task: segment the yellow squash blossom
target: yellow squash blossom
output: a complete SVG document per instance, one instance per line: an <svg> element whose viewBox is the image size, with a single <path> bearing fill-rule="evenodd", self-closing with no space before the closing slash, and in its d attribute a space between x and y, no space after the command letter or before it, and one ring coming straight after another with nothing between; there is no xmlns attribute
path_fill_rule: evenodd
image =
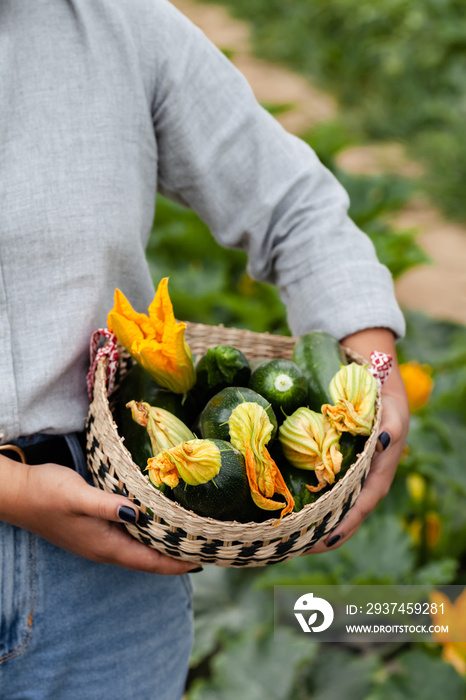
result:
<svg viewBox="0 0 466 700"><path fill-rule="evenodd" d="M453 603L442 591L434 590L429 596L431 603L437 605L437 613L431 613L434 626L448 626L448 632L434 632L433 635L435 640L443 646L442 655L445 661L453 665L460 674L466 675L466 640L466 606L466 590L462 592L458 598Z"/></svg>
<svg viewBox="0 0 466 700"><path fill-rule="evenodd" d="M285 515L293 510L294 500L275 462L270 455L266 446L270 440L273 430L273 426L264 408L255 402L243 402L234 408L228 420L231 444L243 454L252 498L255 504L260 508L266 510L276 510L281 509L280 519ZM272 499L275 494L282 495L285 499L285 503Z"/></svg>
<svg viewBox="0 0 466 700"><path fill-rule="evenodd" d="M310 491L316 492L335 482L335 475L341 470L342 454L339 450L339 443L340 435L323 416L305 407L300 407L284 421L279 430L279 438L285 458L294 466L304 470L314 470L318 481L318 486L305 485Z"/></svg>
<svg viewBox="0 0 466 700"><path fill-rule="evenodd" d="M414 412L422 408L428 401L433 388L432 369L427 365L422 365L416 361L411 361L400 365L400 370L407 394L410 410Z"/></svg>
<svg viewBox="0 0 466 700"><path fill-rule="evenodd" d="M423 501L425 497L427 489L427 483L425 478L421 475L417 473L412 473L407 476L406 484L408 491L411 497L414 501L419 503Z"/></svg>
<svg viewBox="0 0 466 700"><path fill-rule="evenodd" d="M186 484L193 486L205 483L213 479L219 473L221 465L221 453L217 445L208 439L194 439L182 443L172 448L163 450L156 456L148 460L147 467L150 479L157 488L165 484L174 489L178 485L180 476Z"/></svg>
<svg viewBox="0 0 466 700"><path fill-rule="evenodd" d="M146 428L150 439L153 455L155 456L164 449L168 449L177 445L195 438L195 436L183 422L170 412L162 408L152 406L145 402L137 402L133 400L126 404L126 407L131 410L133 420L141 426Z"/></svg>
<svg viewBox="0 0 466 700"><path fill-rule="evenodd" d="M132 356L154 379L162 387L176 393L186 393L194 385L196 378L191 350L185 340L186 323L175 321L172 304L168 294L168 278L163 278L159 284L155 297L148 309L149 315L135 312L131 305L120 290L116 288L114 306L108 315L108 327L116 336L118 340Z"/></svg>
<svg viewBox="0 0 466 700"><path fill-rule="evenodd" d="M354 363L350 363L339 370L332 379L329 386L329 392L334 405L324 404L321 409L323 415L327 417L334 427L340 432L346 431L354 435L370 435L375 413L375 404L377 393L377 381L364 366Z"/></svg>
<svg viewBox="0 0 466 700"><path fill-rule="evenodd" d="M424 524L421 518L416 518L410 522L407 528L415 544L419 545L423 536L423 530L425 527L425 543L429 549L433 549L439 541L441 533L441 523L436 511L428 511L424 517L425 522Z"/></svg>

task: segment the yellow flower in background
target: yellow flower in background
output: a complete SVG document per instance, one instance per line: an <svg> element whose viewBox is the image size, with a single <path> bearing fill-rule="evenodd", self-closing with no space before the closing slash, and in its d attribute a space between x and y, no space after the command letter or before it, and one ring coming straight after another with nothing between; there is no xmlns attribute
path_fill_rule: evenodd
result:
<svg viewBox="0 0 466 700"><path fill-rule="evenodd" d="M375 413L375 404L377 393L377 382L371 373L363 366L356 363L350 363L339 370L332 379L329 386L329 392L334 405L324 404L321 408L322 413L340 433L346 431L352 434L370 435Z"/></svg>
<svg viewBox="0 0 466 700"><path fill-rule="evenodd" d="M413 413L423 407L428 401L431 394L434 382L431 375L433 370L427 365L422 365L416 361L411 361L400 365L400 370L407 394L410 409Z"/></svg>
<svg viewBox="0 0 466 700"><path fill-rule="evenodd" d="M466 617L466 590L453 602L444 594L440 591L436 590L429 594L430 603L437 605L437 612L431 614L434 625L448 626L448 632L434 632L433 635L435 640L443 646L442 655L445 661L453 665L459 674L466 675L466 641Z"/></svg>
<svg viewBox="0 0 466 700"><path fill-rule="evenodd" d="M427 488L427 484L425 479L421 474L413 473L408 475L406 482L407 488L410 495L414 502L420 502L424 499L426 492Z"/></svg>
<svg viewBox="0 0 466 700"><path fill-rule="evenodd" d="M186 324L175 320L172 304L168 292L168 278L163 278L159 284L155 297L148 309L149 315L135 312L131 305L120 290L116 289L113 309L109 312L107 321L109 330L115 334L118 340L132 356L154 379L162 387L176 393L186 393L195 383L196 377L191 350L184 339Z"/></svg>
<svg viewBox="0 0 466 700"><path fill-rule="evenodd" d="M433 549L439 540L441 533L441 523L436 511L428 511L425 515L425 526L423 526L423 522L421 518L416 518L410 522L407 528L413 540L414 544L420 545L423 531L423 527L425 527L425 541L428 548Z"/></svg>

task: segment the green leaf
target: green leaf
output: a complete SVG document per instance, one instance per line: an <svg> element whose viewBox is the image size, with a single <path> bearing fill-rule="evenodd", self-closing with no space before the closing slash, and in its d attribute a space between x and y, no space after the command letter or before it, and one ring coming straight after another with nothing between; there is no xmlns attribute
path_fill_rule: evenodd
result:
<svg viewBox="0 0 466 700"><path fill-rule="evenodd" d="M381 667L380 661L376 655L359 656L344 648L333 648L329 645L322 644L314 662L302 669L297 678L295 684L294 692L292 696L293 700L335 700L339 698L346 700L360 700L366 698L372 687L374 677Z"/></svg>
<svg viewBox="0 0 466 700"><path fill-rule="evenodd" d="M432 262L431 260L415 240L418 234L418 230L397 231L391 230L386 227L378 227L378 230L371 231L371 227L366 227L366 232L371 239L375 247L379 260L388 267L395 280L409 269L422 265L428 264Z"/></svg>
<svg viewBox="0 0 466 700"><path fill-rule="evenodd" d="M210 566L194 577L194 595L193 599L195 639L191 660L191 664L195 666L217 649L222 642L269 620L273 617L273 606L268 592L253 590L249 584L249 578L244 576L242 572Z"/></svg>
<svg viewBox="0 0 466 700"><path fill-rule="evenodd" d="M374 583L400 583L408 578L414 566L414 554L410 537L404 530L399 520L390 513L384 514L380 510L371 514L358 531L344 546L335 552L346 562L346 574L353 583L365 584Z"/></svg>
<svg viewBox="0 0 466 700"><path fill-rule="evenodd" d="M247 257L245 251L226 249L217 243L208 228L193 211L164 198L158 195L156 215L147 250L147 257L152 277L156 285L162 277L170 276L170 294L176 317L182 320L215 325L222 323L227 326L245 327L258 332L270 332L289 335L285 308L279 297L278 290L272 285L253 281L246 273Z"/></svg>
<svg viewBox="0 0 466 700"><path fill-rule="evenodd" d="M338 179L349 194L351 205L348 213L357 225L364 229L370 223L382 215L397 210L406 205L412 194L412 186L410 182L399 177L388 175L358 176L351 174L339 169L335 169L335 173Z"/></svg>
<svg viewBox="0 0 466 700"><path fill-rule="evenodd" d="M428 584L435 585L446 585L453 582L458 569L458 561L453 558L445 558L435 561L431 561L416 571L413 583L417 585L424 585Z"/></svg>
<svg viewBox="0 0 466 700"><path fill-rule="evenodd" d="M237 53L237 51L236 50L231 48L224 47L220 49L222 52L230 61L233 60Z"/></svg>
<svg viewBox="0 0 466 700"><path fill-rule="evenodd" d="M293 103L282 103L260 102L261 106L266 110L273 116L277 117L290 111L294 109L296 105Z"/></svg>
<svg viewBox="0 0 466 700"><path fill-rule="evenodd" d="M293 684L296 670L304 661L309 662L315 657L318 648L316 643L308 640L298 641L291 636L288 642L275 643L272 636L256 634L240 637L225 650L218 653L212 662L212 679L195 682L187 700L237 700L241 698L249 700L284 700L289 697Z"/></svg>
<svg viewBox="0 0 466 700"><path fill-rule="evenodd" d="M437 372L453 368L457 366L466 367L466 326L447 321L436 320L423 313L404 310L407 326L406 337L397 344L400 363L415 359L422 364L427 364L433 367Z"/></svg>
<svg viewBox="0 0 466 700"><path fill-rule="evenodd" d="M398 656L394 667L394 671L371 698L371 700L438 700L444 698L450 700L463 700L466 688L464 680L453 668L441 659L419 649L412 649Z"/></svg>

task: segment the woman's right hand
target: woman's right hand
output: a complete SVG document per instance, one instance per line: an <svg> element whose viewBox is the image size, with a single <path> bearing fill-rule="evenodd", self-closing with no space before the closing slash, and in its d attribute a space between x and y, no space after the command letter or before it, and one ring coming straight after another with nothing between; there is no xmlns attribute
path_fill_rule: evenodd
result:
<svg viewBox="0 0 466 700"><path fill-rule="evenodd" d="M24 465L0 455L0 519L33 532L56 545L72 553L96 562L115 564L124 568L159 574L185 574L199 565L168 557L139 542L126 531L118 514L120 506L128 507L137 514L137 509L131 501L123 496L109 494L88 484L81 476L69 468L51 463L33 466Z"/></svg>

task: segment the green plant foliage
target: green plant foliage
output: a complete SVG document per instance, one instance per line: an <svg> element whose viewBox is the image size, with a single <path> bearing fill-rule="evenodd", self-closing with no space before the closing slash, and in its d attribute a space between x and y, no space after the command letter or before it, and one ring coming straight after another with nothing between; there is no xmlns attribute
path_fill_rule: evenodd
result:
<svg viewBox="0 0 466 700"><path fill-rule="evenodd" d="M195 637L196 641L191 661L192 665L196 666L209 656L230 639L240 634L246 629L260 626L265 622L270 625L273 613L269 605L270 597L256 591L251 587L249 578L241 572L214 567L207 567L200 575L193 577L195 597Z"/></svg>
<svg viewBox="0 0 466 700"><path fill-rule="evenodd" d="M346 700L360 700L367 697L374 685L374 679L382 667L380 659L374 654L364 656L355 654L343 647L337 648L329 645L329 649L321 648L313 663L308 663L298 672L292 696L293 700L333 700L339 698Z"/></svg>
<svg viewBox="0 0 466 700"><path fill-rule="evenodd" d="M177 317L184 320L210 324L221 324L241 328L245 327L258 332L268 331L285 335L289 334L284 307L274 286L253 281L246 272L246 254L242 251L225 249L215 241L208 228L193 211L158 195L156 214L153 231L149 241L147 254L152 276L156 283L163 277L170 276L170 294Z"/></svg>
<svg viewBox="0 0 466 700"><path fill-rule="evenodd" d="M292 103L272 103L262 102L261 106L269 112L273 116L277 117L290 111L294 109L296 105Z"/></svg>
<svg viewBox="0 0 466 700"><path fill-rule="evenodd" d="M426 165L425 185L451 215L466 218L466 204L462 189L466 174L466 143L464 137L464 124L466 120L466 14L461 0L379 0L221 0L234 15L250 20L257 51L262 57L285 63L338 97L344 111L346 122L372 139L404 140L414 155Z"/></svg>
<svg viewBox="0 0 466 700"><path fill-rule="evenodd" d="M282 700L289 697L293 684L296 671L299 665L316 653L316 647L305 640L299 644L290 638L289 643L275 644L272 636L263 632L238 638L231 642L227 652L218 652L212 663L212 678L195 683L190 694L190 700L237 700L242 697L251 700Z"/></svg>
<svg viewBox="0 0 466 700"><path fill-rule="evenodd" d="M412 267L429 263L430 259L416 241L418 233L416 229L406 230L395 229L388 222L388 215L399 210L409 202L414 190L411 182L398 176L385 175L367 176L356 176L346 172L335 165L335 158L342 149L351 143L351 135L342 123L334 121L319 125L308 134L303 137L315 151L321 160L333 173L348 193L350 200L349 214L358 227L362 229L371 239L375 247L378 257L390 270L395 279Z"/></svg>
<svg viewBox="0 0 466 700"><path fill-rule="evenodd" d="M191 664L189 700L234 699L242 697L252 700L281 700L289 696L297 670L303 662L309 663L316 654L317 645L309 640L298 641L292 636L282 644L275 645L273 639L273 597L271 589L260 589L255 587L256 576L250 571L227 570L208 566L203 572L194 578L195 593L194 601L195 643Z"/></svg>
<svg viewBox="0 0 466 700"><path fill-rule="evenodd" d="M422 364L426 363L431 366L436 374L436 381L444 372L447 376L452 372L466 367L466 326L447 321L435 320L426 314L404 310L407 327L406 337L398 343L398 355L400 362L406 362L415 359Z"/></svg>
<svg viewBox="0 0 466 700"><path fill-rule="evenodd" d="M437 700L442 697L452 700L463 700L465 688L464 682L453 668L427 652L419 649L411 649L399 655L388 676L375 692L366 700Z"/></svg>

